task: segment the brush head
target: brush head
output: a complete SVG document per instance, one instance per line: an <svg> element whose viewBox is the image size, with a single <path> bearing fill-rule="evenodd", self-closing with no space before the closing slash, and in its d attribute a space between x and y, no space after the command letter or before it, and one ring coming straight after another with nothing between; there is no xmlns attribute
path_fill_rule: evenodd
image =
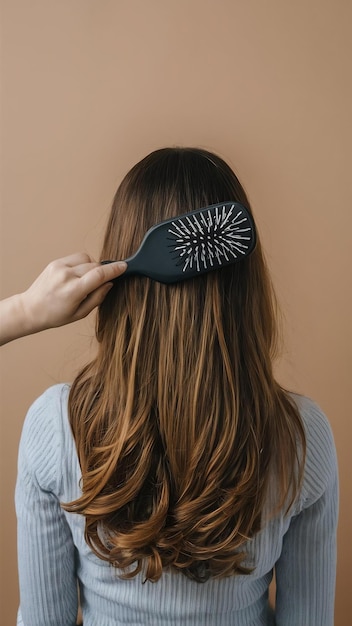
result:
<svg viewBox="0 0 352 626"><path fill-rule="evenodd" d="M252 242L253 225L249 220L247 211L244 213L244 207L234 203L225 203L220 205L214 205L173 220L168 228L170 253L177 267L184 273L194 272L199 273L218 268L236 261L248 255Z"/></svg>
<svg viewBox="0 0 352 626"><path fill-rule="evenodd" d="M152 227L146 234L138 251L130 258L126 260L128 267L123 275L136 274L144 275L163 283L174 283L232 264L245 258L254 250L256 242L255 226L252 216L244 206L236 202L228 201L206 207L162 222Z"/></svg>

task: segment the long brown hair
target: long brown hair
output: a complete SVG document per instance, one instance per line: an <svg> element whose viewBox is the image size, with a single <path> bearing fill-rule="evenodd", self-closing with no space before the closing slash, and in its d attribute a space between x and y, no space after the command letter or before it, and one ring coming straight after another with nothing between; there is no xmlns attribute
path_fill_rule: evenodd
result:
<svg viewBox="0 0 352 626"><path fill-rule="evenodd" d="M259 240L253 254L239 263L175 285L163 285L146 278L121 278L100 306L96 333L99 344L96 358L79 373L72 386L69 399L69 414L82 472L82 496L64 508L85 515L85 538L93 551L131 577L142 571L146 580L157 581L168 566L198 581L253 571L246 559L245 543L259 531L264 521L269 481L275 478L277 501L271 505L288 510L296 497L302 477L305 445L304 432L299 413L291 398L274 380L272 366L277 340L276 302ZM235 200L250 208L245 192L231 168L219 157L202 149L168 148L155 151L132 168L116 191L100 259L123 259L136 251L147 229L161 220L222 201Z"/></svg>

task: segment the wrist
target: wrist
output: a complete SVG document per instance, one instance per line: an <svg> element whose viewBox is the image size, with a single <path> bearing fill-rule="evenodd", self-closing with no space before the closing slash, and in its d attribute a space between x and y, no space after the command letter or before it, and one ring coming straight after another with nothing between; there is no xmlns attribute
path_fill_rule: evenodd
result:
<svg viewBox="0 0 352 626"><path fill-rule="evenodd" d="M17 305L18 307L18 316L21 321L24 332L27 335L39 332L48 328L50 326L46 324L46 319L40 317L44 306L38 307L36 300L32 295L29 290L17 295L18 301Z"/></svg>
<svg viewBox="0 0 352 626"><path fill-rule="evenodd" d="M30 316L26 310L25 294L16 294L2 301L0 306L1 318L0 344L2 345L17 338L31 334L36 331L35 326Z"/></svg>

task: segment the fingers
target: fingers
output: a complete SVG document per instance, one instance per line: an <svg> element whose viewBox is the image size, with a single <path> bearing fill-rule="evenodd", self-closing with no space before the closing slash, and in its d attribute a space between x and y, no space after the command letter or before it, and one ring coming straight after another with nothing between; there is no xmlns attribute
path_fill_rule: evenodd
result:
<svg viewBox="0 0 352 626"><path fill-rule="evenodd" d="M99 288L102 285L120 276L127 269L127 264L123 261L119 261L104 265L97 264L97 266L90 270L81 277L82 288L87 295Z"/></svg>
<svg viewBox="0 0 352 626"><path fill-rule="evenodd" d="M109 264L103 265L98 264L81 276L80 281L83 291L86 295L86 296L79 306L75 313L74 319L77 320L86 316L96 307L101 304L113 285L110 281L119 276L126 270L127 264L123 261L110 263ZM84 264L82 267L87 267L87 264Z"/></svg>
<svg viewBox="0 0 352 626"><path fill-rule="evenodd" d="M90 263L94 262L94 259L84 252L78 252L80 253L75 253L59 259L55 262L71 267L74 267L83 264Z"/></svg>
<svg viewBox="0 0 352 626"><path fill-rule="evenodd" d="M86 263L85 263L73 266L72 269L74 273L74 275L78 277L82 277L93 269L97 267L100 267L100 263L94 262L88 262Z"/></svg>
<svg viewBox="0 0 352 626"><path fill-rule="evenodd" d="M71 321L76 321L85 317L96 307L101 304L113 285L112 283L105 283L97 289L88 295L78 308L75 313L74 320Z"/></svg>

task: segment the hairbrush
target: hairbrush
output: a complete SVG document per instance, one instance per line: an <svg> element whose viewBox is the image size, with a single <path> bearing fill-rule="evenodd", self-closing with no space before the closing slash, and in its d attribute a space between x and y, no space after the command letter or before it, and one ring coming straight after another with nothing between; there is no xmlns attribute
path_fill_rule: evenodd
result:
<svg viewBox="0 0 352 626"><path fill-rule="evenodd" d="M234 263L248 257L255 248L256 240L255 225L252 217L248 210L240 203L227 201L190 212L161 222L155 225L148 230L137 252L126 260L127 268L122 276L135 275L143 275L162 283L174 283L212 271ZM113 261L102 261L103 265Z"/></svg>

